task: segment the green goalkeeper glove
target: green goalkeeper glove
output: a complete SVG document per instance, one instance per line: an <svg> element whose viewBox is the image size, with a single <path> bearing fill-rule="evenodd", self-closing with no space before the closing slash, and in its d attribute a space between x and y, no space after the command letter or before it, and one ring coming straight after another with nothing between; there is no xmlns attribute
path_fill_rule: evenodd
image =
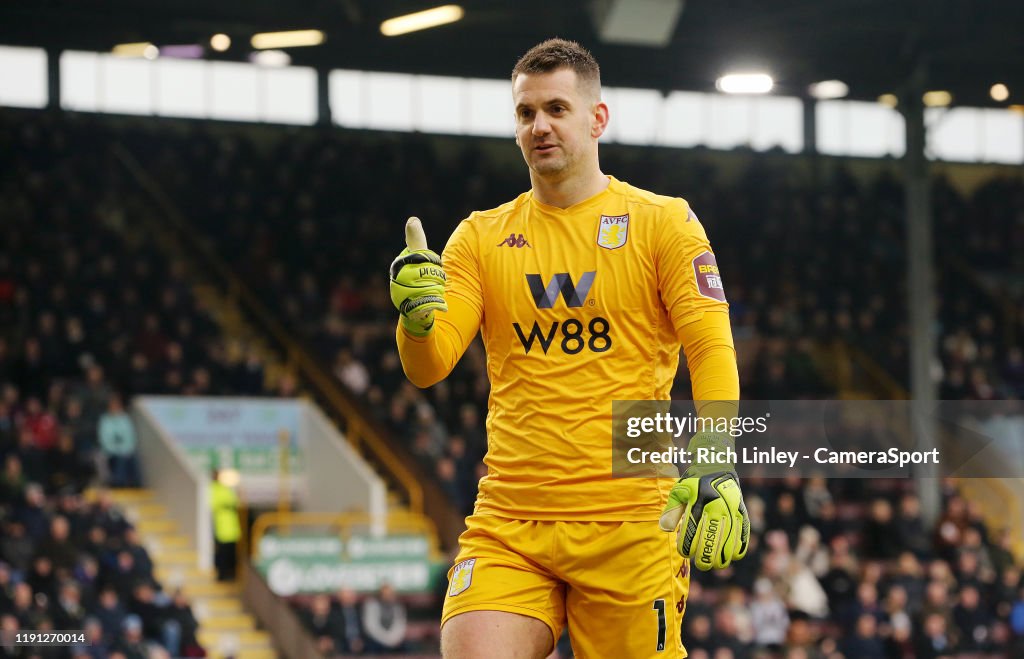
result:
<svg viewBox="0 0 1024 659"><path fill-rule="evenodd" d="M681 520L685 517L685 530L677 535L677 547L680 554L688 558L702 571L728 567L732 561L741 559L746 553L749 543L750 524L734 464L721 462L697 461L697 449L708 449L718 455L727 449L734 452L734 442L729 436L710 433L699 433L692 438L689 447L693 462L686 470L670 492L668 501L661 515L659 524L662 531L671 532L677 529Z"/></svg>
<svg viewBox="0 0 1024 659"><path fill-rule="evenodd" d="M439 255L428 249L424 232L419 219L412 216L407 222L405 231L407 248L400 253L390 266L390 293L392 301L399 311L402 324L412 335L425 336L432 330L435 310L448 311L444 295L446 278Z"/></svg>

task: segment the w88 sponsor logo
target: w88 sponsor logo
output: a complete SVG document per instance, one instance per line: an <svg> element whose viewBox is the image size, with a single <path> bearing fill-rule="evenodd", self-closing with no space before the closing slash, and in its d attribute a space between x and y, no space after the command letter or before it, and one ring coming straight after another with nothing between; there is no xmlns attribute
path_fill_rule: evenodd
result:
<svg viewBox="0 0 1024 659"><path fill-rule="evenodd" d="M554 321L546 329L535 321L527 336L519 322L512 325L527 354L529 354L535 343L539 344L546 355L560 330L562 338L559 344L565 354L577 354L588 348L593 352L605 352L611 348L612 340L609 334L610 326L608 320L602 317L593 317L584 328L583 320L572 318L562 321ZM575 283L569 273L557 273L545 285L541 276L537 274L527 274L526 279L535 304L538 309L552 309L560 295L567 307L574 308L582 307L586 301L596 275L596 271L587 271Z"/></svg>
<svg viewBox="0 0 1024 659"><path fill-rule="evenodd" d="M594 317L588 322L585 332L583 321L573 318L562 321L552 321L550 327L545 330L535 321L527 336L519 323L513 323L513 327L527 354L529 354L535 343L539 344L543 352L547 354L560 329L562 338L559 344L564 353L572 355L580 353L586 348L599 353L608 351L612 345L612 340L609 334L610 324L604 317Z"/></svg>

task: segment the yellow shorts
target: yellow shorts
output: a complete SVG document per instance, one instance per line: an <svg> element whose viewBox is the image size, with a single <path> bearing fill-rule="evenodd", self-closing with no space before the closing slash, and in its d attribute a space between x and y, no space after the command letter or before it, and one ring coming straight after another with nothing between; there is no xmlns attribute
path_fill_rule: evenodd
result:
<svg viewBox="0 0 1024 659"><path fill-rule="evenodd" d="M689 564L676 551L674 534L661 531L656 522L578 522L520 521L487 515L473 515L467 519L467 530L460 536L460 551L450 572L441 625L459 613L481 610L507 611L536 618L547 624L556 642L567 622L574 652L579 659L686 657L679 634L689 585Z"/></svg>

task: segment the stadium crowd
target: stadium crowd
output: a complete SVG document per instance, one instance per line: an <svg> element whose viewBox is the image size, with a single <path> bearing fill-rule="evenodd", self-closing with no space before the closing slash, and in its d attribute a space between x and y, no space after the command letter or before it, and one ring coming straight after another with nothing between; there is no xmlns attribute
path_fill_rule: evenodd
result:
<svg viewBox="0 0 1024 659"><path fill-rule="evenodd" d="M483 418L488 390L484 353L475 342L448 380L424 392L406 382L393 346L394 312L386 295L386 266L401 246L395 219L419 214L435 249L467 211L508 200L527 186L523 167L510 167L471 142L454 142L442 151L429 138L329 131L172 125L161 131L145 125L83 116L26 114L0 118L0 387L0 439L5 457L4 538L0 579L15 603L18 583L28 584L35 603L37 554L60 510L89 509L77 493L93 478L74 466L49 470L50 464L85 465L100 478L131 485L139 477L115 458L117 441L103 442L101 416L118 413L118 397L144 393L267 394L259 356L222 335L192 291L183 265L164 258L133 226L133 218L154 211L112 160L111 144L121 143L135 153L200 231L302 340L329 361L340 382L436 476L460 510L471 510L486 444ZM945 484L942 521L934 535L927 533L908 481L743 481L755 533L751 556L725 571L698 575L692 582L683 634L692 657L857 657L1024 656L1024 581L1008 550L1010 537L992 534L950 483ZM884 172L867 184L839 168L826 180L813 182L789 161L753 156L732 181L700 156L683 157L671 150L607 149L606 170L661 192L687 197L709 231L727 283L745 398L828 397L835 387L821 348L838 336L872 356L903 383L907 366L903 281L888 268L903 255L901 186ZM961 258L966 269L940 276L941 355L935 366L944 397L980 399L1024 394L1024 364L1019 343L1024 314L1004 314L979 293L988 267L1019 275L1023 250L999 251L1024 239L1024 188L1019 181L996 179L966 196L940 179L935 187L939 255ZM131 531L124 529L97 543L89 521L70 525L81 555L97 572L91 593L104 593ZM326 624L334 649L356 650L347 612L356 608L343 594L333 602L316 597L303 615L312 630ZM31 496L46 511L10 559L6 543ZM137 606L153 596L169 608L178 598L125 584L119 599ZM149 622L142 636L168 647L167 624ZM75 565L66 582L89 590ZM676 392L684 398L689 388L682 368Z"/></svg>
<svg viewBox="0 0 1024 659"><path fill-rule="evenodd" d="M261 364L224 359L225 345L205 310L193 297L180 264L166 262L141 233L132 231L132 215L141 212L138 196L125 191L103 148L74 141L57 126L0 121L0 458L0 631L83 630L88 640L72 649L2 646L0 656L37 657L119 657L202 656L190 603L180 590L166 591L155 577L152 562L135 529L102 487L137 487L143 478L136 458L137 436L125 408L125 397L141 393L263 392Z"/></svg>
<svg viewBox="0 0 1024 659"><path fill-rule="evenodd" d="M437 250L462 216L511 198L527 186L525 168L466 140L439 146L427 137L311 130L258 138L239 131L190 131L186 139L154 141L154 134L138 132L131 137L153 154L152 168L199 230L290 327L330 365L338 378L394 436L408 445L464 512L471 510L485 446L483 415L487 401L486 357L479 342L474 343L448 379L423 392L405 381L393 342L393 311L386 296L386 267L402 244L394 219L418 214ZM662 192L686 197L706 225L726 282L745 399L825 398L836 393L836 364L828 352L837 340L865 354L905 390L909 368L905 280L891 268L905 257L901 183L884 167L873 178L857 179L840 165L813 176L798 159L753 154L728 167L670 150L615 148L603 150L607 170ZM943 264L938 298L940 347L934 371L944 399L1018 398L1024 386L1023 314L1011 303L1005 312L984 290L989 272L1001 273L1000 283L1022 273L1020 258L990 255L1001 245L1024 245L1024 185L1019 178L995 178L964 195L942 177L935 179L936 242ZM688 396L687 372L682 368L674 390L679 398ZM203 178L187 175L202 168Z"/></svg>

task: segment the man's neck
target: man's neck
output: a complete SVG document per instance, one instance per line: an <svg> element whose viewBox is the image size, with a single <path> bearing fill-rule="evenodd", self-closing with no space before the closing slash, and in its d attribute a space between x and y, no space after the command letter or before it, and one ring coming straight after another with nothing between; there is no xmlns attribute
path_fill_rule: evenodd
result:
<svg viewBox="0 0 1024 659"><path fill-rule="evenodd" d="M544 179L531 172L531 183L535 199L544 204L558 208L565 209L592 197L606 189L610 183L610 179L597 168L593 173L585 178L569 178L558 181L552 181Z"/></svg>

